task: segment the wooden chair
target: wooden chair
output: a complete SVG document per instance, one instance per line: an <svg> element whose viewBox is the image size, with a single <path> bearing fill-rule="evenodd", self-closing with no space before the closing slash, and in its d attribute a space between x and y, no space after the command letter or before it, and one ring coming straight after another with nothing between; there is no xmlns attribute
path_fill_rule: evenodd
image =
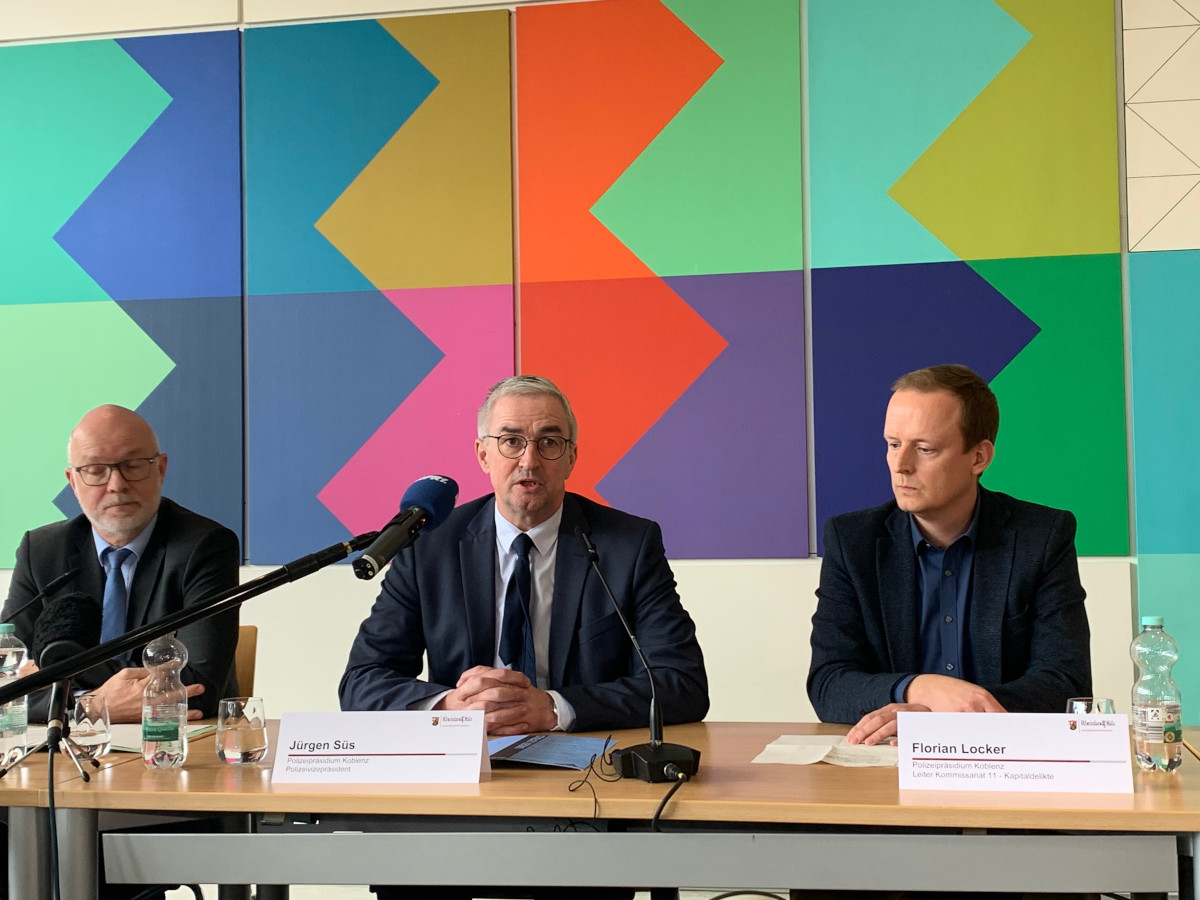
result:
<svg viewBox="0 0 1200 900"><path fill-rule="evenodd" d="M254 686L258 627L251 625L241 625L239 629L238 642L235 651L235 674L240 696L253 696Z"/></svg>

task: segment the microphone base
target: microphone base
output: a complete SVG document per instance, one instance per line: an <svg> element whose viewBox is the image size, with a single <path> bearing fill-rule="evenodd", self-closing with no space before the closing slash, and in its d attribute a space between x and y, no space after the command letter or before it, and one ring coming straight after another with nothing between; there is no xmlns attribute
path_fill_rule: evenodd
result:
<svg viewBox="0 0 1200 900"><path fill-rule="evenodd" d="M677 781L680 774L689 777L696 775L699 766L700 752L682 745L667 743L647 743L612 751L611 758L614 768L624 778L634 778L651 783Z"/></svg>

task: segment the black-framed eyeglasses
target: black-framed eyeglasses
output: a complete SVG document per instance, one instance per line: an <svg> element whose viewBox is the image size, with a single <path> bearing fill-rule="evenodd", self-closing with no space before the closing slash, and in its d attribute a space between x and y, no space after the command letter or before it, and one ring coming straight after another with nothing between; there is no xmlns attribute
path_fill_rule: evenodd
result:
<svg viewBox="0 0 1200 900"><path fill-rule="evenodd" d="M485 435L485 439L489 438L496 441L499 452L507 458L518 459L522 457L528 444L533 443L541 457L546 460L556 460L562 457L570 444L575 441L556 435L546 435L535 438L527 438L521 434Z"/></svg>
<svg viewBox="0 0 1200 900"><path fill-rule="evenodd" d="M151 457L143 458L132 458L109 464L97 463L71 467L80 477L84 484L91 486L100 486L107 485L114 469L118 470L125 481L134 482L144 480L149 477L153 464L161 454L157 454Z"/></svg>

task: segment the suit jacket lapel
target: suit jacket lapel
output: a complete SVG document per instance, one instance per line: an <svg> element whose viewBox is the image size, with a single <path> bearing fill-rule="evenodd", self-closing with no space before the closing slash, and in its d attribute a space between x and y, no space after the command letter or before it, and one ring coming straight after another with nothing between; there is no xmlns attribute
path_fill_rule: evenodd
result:
<svg viewBox="0 0 1200 900"><path fill-rule="evenodd" d="M495 578L496 554L495 506L494 500L484 504L465 530L459 544L459 559L468 635L474 664L491 666L495 664L495 643L497 630L495 612L496 597Z"/></svg>
<svg viewBox="0 0 1200 900"><path fill-rule="evenodd" d="M1001 676L1002 628L1016 545L1016 532L1006 524L1010 513L997 504L993 494L981 488L980 508L976 534L970 616L970 630L976 680L980 684L998 684Z"/></svg>
<svg viewBox="0 0 1200 900"><path fill-rule="evenodd" d="M84 517L80 515L80 525L73 537L67 560L68 570L73 567L78 567L80 571L72 583L63 588L61 592L78 591L102 603L105 579L102 565L100 565L90 524Z"/></svg>
<svg viewBox="0 0 1200 900"><path fill-rule="evenodd" d="M877 539L876 550L877 582L879 586L881 612L890 660L884 662L893 671L917 671L920 665L920 658L917 651L919 612L919 602L915 560L908 514L897 508L886 520L887 533Z"/></svg>
<svg viewBox="0 0 1200 900"><path fill-rule="evenodd" d="M152 534L137 564L128 599L126 622L127 630L139 627L149 621L149 609L161 578L172 522L171 501L164 498L161 502Z"/></svg>
<svg viewBox="0 0 1200 900"><path fill-rule="evenodd" d="M588 530L588 524L573 496L566 494L556 550L554 595L552 605L548 672L550 687L554 689L563 684L568 657L575 644L575 627L579 617L584 587L590 564L575 535L576 526Z"/></svg>

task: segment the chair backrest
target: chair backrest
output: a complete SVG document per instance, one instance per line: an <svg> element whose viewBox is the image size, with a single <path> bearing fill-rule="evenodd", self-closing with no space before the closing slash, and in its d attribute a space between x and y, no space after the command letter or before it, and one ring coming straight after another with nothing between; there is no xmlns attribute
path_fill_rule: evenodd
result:
<svg viewBox="0 0 1200 900"><path fill-rule="evenodd" d="M252 696L254 691L254 685L258 628L252 625L240 625L239 630L238 641L235 652L235 675L237 680L239 695L244 696Z"/></svg>

